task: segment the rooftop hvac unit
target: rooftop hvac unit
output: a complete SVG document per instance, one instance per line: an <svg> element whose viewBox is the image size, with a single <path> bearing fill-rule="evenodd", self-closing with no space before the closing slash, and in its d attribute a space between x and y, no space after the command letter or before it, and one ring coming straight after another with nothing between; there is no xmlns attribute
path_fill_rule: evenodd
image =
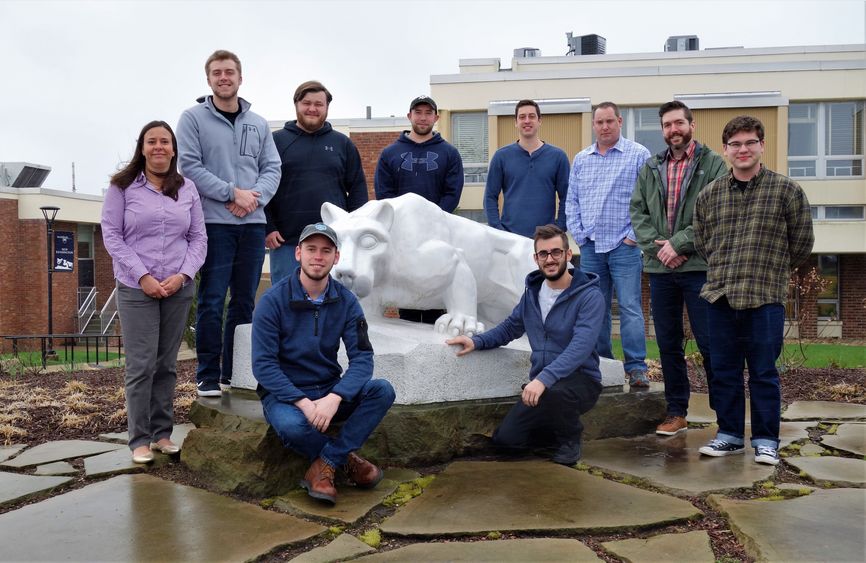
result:
<svg viewBox="0 0 866 563"><path fill-rule="evenodd" d="M4 187L23 188L36 188L41 187L51 170L48 166L23 162L8 162L4 163L0 163L0 186Z"/></svg>
<svg viewBox="0 0 866 563"><path fill-rule="evenodd" d="M699 38L695 35L682 35L680 36L670 36L666 41L664 49L666 51L695 51L699 50Z"/></svg>
<svg viewBox="0 0 866 563"><path fill-rule="evenodd" d="M606 50L606 39L596 34L593 34L574 37L572 32L566 32L569 50L565 55L592 55L605 54Z"/></svg>
<svg viewBox="0 0 866 563"><path fill-rule="evenodd" d="M539 48L525 47L523 48L518 48L513 50L513 57L516 58L541 57L541 51Z"/></svg>

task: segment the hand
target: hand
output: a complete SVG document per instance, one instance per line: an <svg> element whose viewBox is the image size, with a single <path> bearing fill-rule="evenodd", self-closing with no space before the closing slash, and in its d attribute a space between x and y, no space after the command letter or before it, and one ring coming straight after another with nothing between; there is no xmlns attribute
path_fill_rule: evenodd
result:
<svg viewBox="0 0 866 563"><path fill-rule="evenodd" d="M313 402L316 408L316 412L314 418L311 423L315 428L321 432L326 432L333 417L337 411L342 398L338 395L334 393L329 394Z"/></svg>
<svg viewBox="0 0 866 563"><path fill-rule="evenodd" d="M679 255L673 248L669 240L655 240L654 243L661 248L659 248L657 254L658 259L667 267L673 269L678 267L687 260L687 257Z"/></svg>
<svg viewBox="0 0 866 563"><path fill-rule="evenodd" d="M462 346L461 350L457 351L456 355L459 357L467 354L471 352L475 349L474 341L469 337L464 335L460 335L449 339L444 342L448 345L457 345Z"/></svg>
<svg viewBox="0 0 866 563"><path fill-rule="evenodd" d="M247 212L240 206L233 202L229 202L224 205L232 214L240 218L242 218L247 215Z"/></svg>
<svg viewBox="0 0 866 563"><path fill-rule="evenodd" d="M271 249L276 249L280 247L285 241L278 230L277 230L270 233L266 236L265 243L266 248Z"/></svg>
<svg viewBox="0 0 866 563"><path fill-rule="evenodd" d="M623 243L629 246L635 246L637 245L636 241L632 240L628 238L624 238L626 239L623 239Z"/></svg>
<svg viewBox="0 0 866 563"><path fill-rule="evenodd" d="M307 421L312 425L316 414L316 404L308 398L304 398L299 400L294 403L297 408L303 413Z"/></svg>
<svg viewBox="0 0 866 563"><path fill-rule="evenodd" d="M238 188L234 188L234 203L242 208L248 213L252 213L258 206L258 202L257 198L262 194L251 190L246 190Z"/></svg>
<svg viewBox="0 0 866 563"><path fill-rule="evenodd" d="M145 274L139 281L140 286L146 295L155 299L161 299L169 296L164 287L150 274Z"/></svg>
<svg viewBox="0 0 866 563"><path fill-rule="evenodd" d="M527 406L532 407L537 406L540 397L546 389L545 385L536 378L525 386L521 395L522 402Z"/></svg>
<svg viewBox="0 0 866 563"><path fill-rule="evenodd" d="M188 278L184 274L178 273L167 278L159 284L165 289L167 296L171 296L181 289Z"/></svg>

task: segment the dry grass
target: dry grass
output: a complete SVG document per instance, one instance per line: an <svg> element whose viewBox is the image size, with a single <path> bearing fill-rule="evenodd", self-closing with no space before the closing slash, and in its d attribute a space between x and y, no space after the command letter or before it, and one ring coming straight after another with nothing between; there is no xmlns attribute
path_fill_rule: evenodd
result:
<svg viewBox="0 0 866 563"><path fill-rule="evenodd" d="M87 396L81 393L74 393L63 399L63 405L72 411L79 413L89 413L98 410L99 406L91 402Z"/></svg>
<svg viewBox="0 0 866 563"><path fill-rule="evenodd" d="M122 386L114 390L114 391L110 396L110 398L115 401L125 403L125 397L126 399L125 390L125 386Z"/></svg>
<svg viewBox="0 0 866 563"><path fill-rule="evenodd" d="M31 419L30 415L25 411L19 411L17 412L10 412L0 413L0 425L7 424L13 424L19 422L29 422Z"/></svg>
<svg viewBox="0 0 866 563"><path fill-rule="evenodd" d="M63 392L69 395L86 393L89 389L86 383L78 380L71 380L63 387Z"/></svg>
<svg viewBox="0 0 866 563"><path fill-rule="evenodd" d="M176 385L176 391L175 391L177 395L186 394L196 394L196 384L193 382L184 382Z"/></svg>
<svg viewBox="0 0 866 563"><path fill-rule="evenodd" d="M12 443L13 439L27 436L27 432L20 428L10 424L0 424L0 439L2 439L4 445L9 445Z"/></svg>
<svg viewBox="0 0 866 563"><path fill-rule="evenodd" d="M866 389L862 386L855 383L843 383L845 382L831 385L827 387L827 390L833 399L837 401L854 402L862 402L866 401Z"/></svg>
<svg viewBox="0 0 866 563"><path fill-rule="evenodd" d="M112 424L119 424L127 422L127 412L125 407L119 408L113 413L107 417L108 422Z"/></svg>
<svg viewBox="0 0 866 563"><path fill-rule="evenodd" d="M73 412L65 412L61 418L59 424L61 427L68 428L80 429L86 426L90 419L94 417L94 414L84 415Z"/></svg>

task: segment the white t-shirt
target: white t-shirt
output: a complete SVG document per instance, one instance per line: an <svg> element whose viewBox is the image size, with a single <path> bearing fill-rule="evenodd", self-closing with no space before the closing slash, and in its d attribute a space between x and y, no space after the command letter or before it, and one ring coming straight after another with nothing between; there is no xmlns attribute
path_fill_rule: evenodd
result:
<svg viewBox="0 0 866 563"><path fill-rule="evenodd" d="M541 311L542 322L545 322L548 314L556 300L565 289L554 289L549 286L547 281L545 280L542 284L540 289L538 298Z"/></svg>

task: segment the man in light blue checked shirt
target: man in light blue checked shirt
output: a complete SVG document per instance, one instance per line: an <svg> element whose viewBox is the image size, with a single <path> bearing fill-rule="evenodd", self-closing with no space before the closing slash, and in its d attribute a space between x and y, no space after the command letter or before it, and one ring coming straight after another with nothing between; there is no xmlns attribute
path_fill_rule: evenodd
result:
<svg viewBox="0 0 866 563"><path fill-rule="evenodd" d="M568 228L580 249L580 267L582 271L599 274L601 288L606 300L607 314L597 342L597 350L600 356L613 358L611 340L611 314L612 292L616 291L620 315L620 332L625 360L624 365L631 387L648 387L645 358L646 354L644 319L641 303L641 282L642 260L630 219L629 205L639 171L651 154L645 147L621 136L622 118L618 107L612 102L603 102L594 109L592 125L597 141L575 156L566 201L566 213Z"/></svg>

